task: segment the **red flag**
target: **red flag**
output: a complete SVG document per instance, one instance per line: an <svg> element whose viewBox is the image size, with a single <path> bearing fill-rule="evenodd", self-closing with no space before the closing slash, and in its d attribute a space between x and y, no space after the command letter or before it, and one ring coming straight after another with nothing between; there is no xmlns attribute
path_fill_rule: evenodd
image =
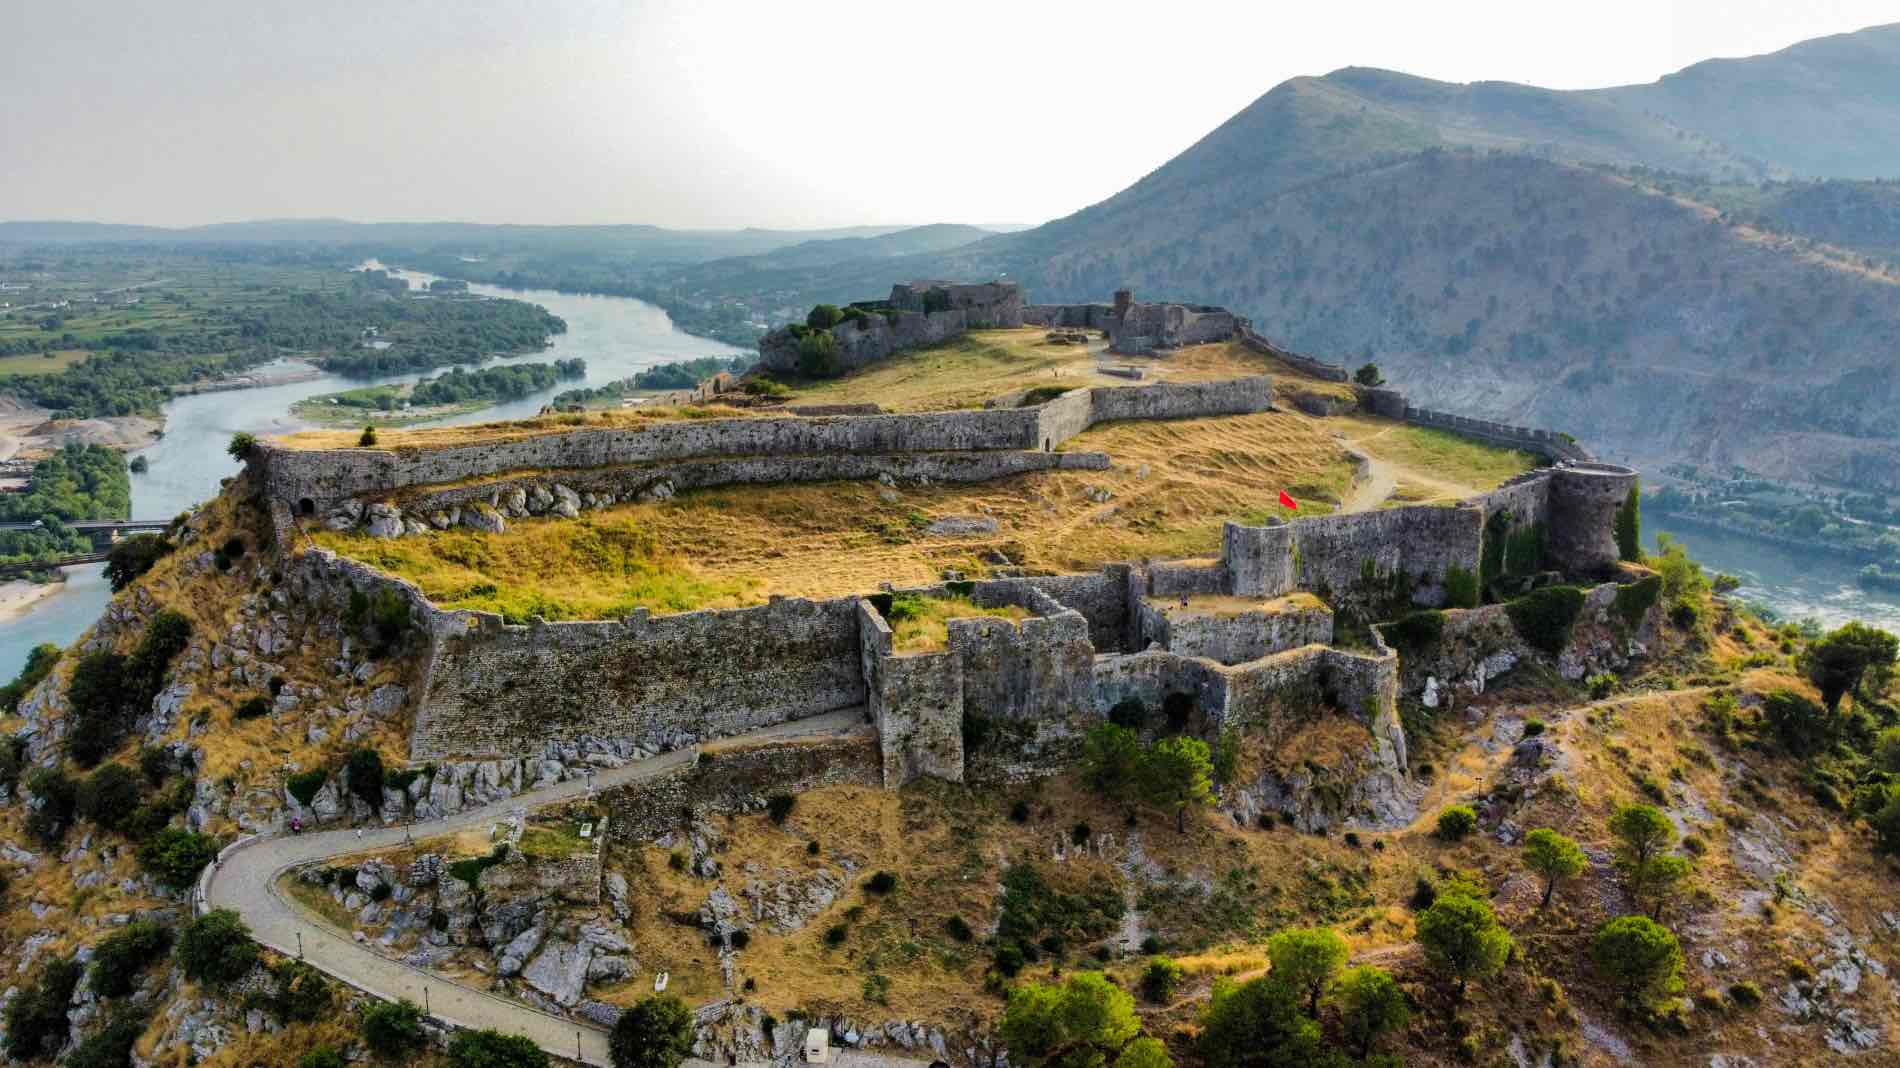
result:
<svg viewBox="0 0 1900 1068"><path fill-rule="evenodd" d="M1293 510L1297 510L1299 504L1283 490L1279 492L1279 502L1283 507Z"/></svg>

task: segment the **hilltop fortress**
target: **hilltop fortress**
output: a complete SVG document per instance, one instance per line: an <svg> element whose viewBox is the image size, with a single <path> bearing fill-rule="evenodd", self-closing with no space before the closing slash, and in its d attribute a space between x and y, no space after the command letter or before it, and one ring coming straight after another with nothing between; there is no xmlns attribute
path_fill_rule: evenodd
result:
<svg viewBox="0 0 1900 1068"><path fill-rule="evenodd" d="M1370 624L1453 603L1454 589L1511 578L1523 589L1559 581L1593 583L1618 577L1613 526L1636 473L1585 459L1563 436L1489 425L1456 428L1538 449L1556 462L1454 506L1418 505L1260 526L1227 522L1215 559L1111 563L1090 574L1010 575L902 590L865 573L863 594L823 600L776 596L756 607L655 614L640 609L624 619L511 624L492 613L438 608L412 585L325 549L301 552L295 572L306 590L392 591L408 603L425 651L409 752L413 760L531 758L556 743L609 753L665 750L842 709L860 710L871 734L819 759L809 746L783 748L786 761L722 789L854 780L896 787L915 778L1012 779L1051 771L1071 759L1086 728L1131 702L1210 740L1238 730L1283 737L1324 716L1342 717L1365 733L1364 774L1384 784L1358 792L1350 808L1312 819L1404 819L1406 741L1398 710L1402 691L1475 683L1538 644L1503 636L1484 649L1393 649ZM248 463L269 502L280 546L295 545L304 522L389 538L456 527L500 533L512 518L561 516L705 486L839 480L982 481L1038 471L1107 469L1107 454L1055 450L1096 423L1231 416L1272 411L1272 380L1259 376L1222 381L1071 389L1036 405L959 411L811 417L787 414L529 429L474 443L323 450L260 442ZM943 648L916 653L893 650L893 598L932 598L1014 609L1016 618L949 618ZM1592 594L1587 646L1558 656L1566 673L1629 657L1651 606L1610 627L1603 607L1620 588ZM971 303L898 315L1046 317L1006 286L926 289ZM1119 324L1183 340L1201 323L1120 301ZM616 834L641 834L655 822L633 807L616 815ZM1497 607L1446 611L1454 634L1463 615L1496 622ZM1374 405L1412 415L1389 391L1372 391Z"/></svg>

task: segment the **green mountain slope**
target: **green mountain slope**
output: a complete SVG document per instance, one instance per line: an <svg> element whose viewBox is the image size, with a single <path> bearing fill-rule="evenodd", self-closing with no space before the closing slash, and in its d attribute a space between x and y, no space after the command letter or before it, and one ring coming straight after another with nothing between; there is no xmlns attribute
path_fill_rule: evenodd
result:
<svg viewBox="0 0 1900 1068"><path fill-rule="evenodd" d="M1228 304L1285 344L1342 360L1376 359L1423 404L1571 430L1605 453L1653 464L1678 459L1737 465L1786 479L1900 489L1891 367L1900 346L1900 278L1883 260L1900 254L1900 192L1880 182L1778 180L1813 159L1863 157L1879 142L1847 134L1900 90L1900 63L1882 71L1841 57L1885 55L1897 35L1886 27L1769 56L1693 68L1658 85L1706 85L1719 74L1742 106L1806 129L1777 146L1755 137L1715 137L1709 110L1648 108L1637 91L1559 92L1495 82L1461 86L1357 67L1280 85L1129 189L1058 221L942 253L750 277L786 305L875 294L890 277L1015 277L1037 301L1102 300L1123 284L1148 297ZM706 265L694 282L701 291L719 290L716 265ZM1795 77L1835 59L1835 82Z"/></svg>
<svg viewBox="0 0 1900 1068"><path fill-rule="evenodd" d="M1624 87L1585 95L1660 117L1799 175L1867 178L1900 176L1900 23L1803 42L1771 55L1701 62L1649 85Z"/></svg>

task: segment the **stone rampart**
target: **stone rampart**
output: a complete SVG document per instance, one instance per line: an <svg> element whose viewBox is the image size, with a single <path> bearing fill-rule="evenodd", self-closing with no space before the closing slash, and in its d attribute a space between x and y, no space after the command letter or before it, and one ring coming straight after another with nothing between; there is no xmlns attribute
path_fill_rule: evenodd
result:
<svg viewBox="0 0 1900 1068"><path fill-rule="evenodd" d="M779 417L653 421L633 427L585 428L463 445L420 448L306 450L260 442L250 458L270 496L306 516L331 512L349 502L413 487L467 482L509 472L582 471L721 459L730 463L680 475L696 484L863 477L884 473L903 453L1044 452L1095 423L1127 419L1177 419L1271 410L1271 379L1256 377L1219 382L1099 388L1071 391L1042 406L821 418ZM940 469L945 480L970 480L1041 469L1025 458L984 460L939 456L908 462Z"/></svg>
<svg viewBox="0 0 1900 1068"><path fill-rule="evenodd" d="M699 759L655 776L604 789L597 801L609 811L609 833L615 842L643 844L710 814L749 811L762 808L773 793L796 793L827 786L853 785L875 787L881 783L878 733L868 724L841 735L769 742L705 752Z"/></svg>
<svg viewBox="0 0 1900 1068"><path fill-rule="evenodd" d="M1075 389L1050 400L1036 408L1038 415L1038 436L1043 450L1048 450L1087 430L1095 420L1095 389Z"/></svg>
<svg viewBox="0 0 1900 1068"><path fill-rule="evenodd" d="M1277 359L1308 375L1330 381L1345 382L1350 380L1351 374L1345 367L1329 363L1282 348L1248 328L1242 328L1239 334L1240 341L1248 348Z"/></svg>
<svg viewBox="0 0 1900 1068"><path fill-rule="evenodd" d="M1143 386L1099 388L1092 391L1091 423L1138 419L1172 419L1256 413L1272 410L1273 383L1266 375L1245 378L1192 384L1160 383Z"/></svg>
<svg viewBox="0 0 1900 1068"><path fill-rule="evenodd" d="M794 417L711 419L656 419L640 425L582 429L431 448L303 450L261 442L253 451L271 497L291 502L312 501L316 509L326 509L342 499L421 485L455 482L510 471L579 469L701 458L1035 449L1038 412L1029 410L983 410L809 419Z"/></svg>
<svg viewBox="0 0 1900 1068"><path fill-rule="evenodd" d="M927 775L962 782L964 759L961 731L964 714L961 660L954 652L900 654L883 658L876 671L877 700L875 721L879 737L883 785L894 790L916 777Z"/></svg>
<svg viewBox="0 0 1900 1068"><path fill-rule="evenodd" d="M1293 527L1289 524L1261 527L1249 527L1228 521L1223 528L1223 561L1228 572L1231 594L1244 597L1278 597L1295 589L1297 580Z"/></svg>
<svg viewBox="0 0 1900 1068"><path fill-rule="evenodd" d="M854 597L820 602L788 597L756 608L699 611L654 617L640 610L624 621L561 622L511 626L492 613L432 611L430 675L416 714L410 752L417 761L452 755L521 752L585 735L629 739L649 750L674 748L707 738L734 734L866 702Z"/></svg>
<svg viewBox="0 0 1900 1068"><path fill-rule="evenodd" d="M894 285L889 301L864 303L861 307L873 309L869 314L848 319L828 328L836 347L838 371L849 371L886 359L897 351L940 343L971 329L1020 327L1025 322L1020 287L1010 282L971 283L917 282ZM769 369L791 372L799 371L801 335L793 328L779 328L759 339L761 363Z"/></svg>
<svg viewBox="0 0 1900 1068"><path fill-rule="evenodd" d="M1549 497L1549 557L1557 567L1573 575L1605 576L1616 567L1619 556L1614 534L1614 520L1630 491L1636 488L1637 475L1631 468L1589 461L1558 468L1551 475Z"/></svg>
<svg viewBox="0 0 1900 1068"><path fill-rule="evenodd" d="M1041 607L1045 613L1015 622L994 617L975 617L948 622L948 649L961 663L962 708L971 713L995 719L1061 720L1087 705L1089 666L1095 650L1089 639L1088 623L1081 614L1052 603ZM982 604L980 592L971 598Z"/></svg>
<svg viewBox="0 0 1900 1068"><path fill-rule="evenodd" d="M985 591L1020 587L1040 592L1064 608L1082 615L1088 627L1088 639L1096 650L1106 651L1123 649L1128 639L1129 617L1128 581L1133 568L1126 564L1111 564L1098 573L997 579L980 582L972 598L988 595Z"/></svg>
<svg viewBox="0 0 1900 1068"><path fill-rule="evenodd" d="M1449 568L1457 567L1477 575L1482 549L1483 511L1472 507L1413 506L1353 514L1313 518L1293 523L1298 588L1318 593L1337 608L1346 605L1370 606L1390 600L1395 591L1420 604L1443 603L1442 581ZM1395 590L1401 575L1409 588Z"/></svg>
<svg viewBox="0 0 1900 1068"><path fill-rule="evenodd" d="M1107 304L1076 304L1072 305L1029 305L1024 307L1023 320L1025 325L1106 330L1112 325L1114 308Z"/></svg>
<svg viewBox="0 0 1900 1068"><path fill-rule="evenodd" d="M1209 659L1225 665L1239 664L1310 644L1329 645L1333 637L1333 613L1325 606L1305 597L1306 605L1265 603L1255 608L1198 609L1191 603L1184 607L1163 599L1149 598L1139 604L1143 646L1154 644L1179 655Z"/></svg>
<svg viewBox="0 0 1900 1068"><path fill-rule="evenodd" d="M1534 452L1554 461L1573 462L1590 462L1595 458L1567 434L1540 429L1528 428L1409 406L1405 409L1405 420L1409 423L1447 431L1465 437L1504 447Z"/></svg>
<svg viewBox="0 0 1900 1068"><path fill-rule="evenodd" d="M1214 306L1173 303L1142 303L1124 302L1118 294L1118 302L1111 316L1112 352L1124 354L1145 354L1157 349L1167 349L1226 340L1237 336L1246 322L1227 309Z"/></svg>
<svg viewBox="0 0 1900 1068"><path fill-rule="evenodd" d="M979 482L1046 470L1107 470L1111 460L1104 453L1054 453L995 451L871 455L855 454L696 460L662 464L623 466L568 472L556 476L529 474L473 482L448 489L424 492L397 501L405 513L428 522L433 514L481 502L501 510L518 490L525 499L535 498L534 489L547 491L542 499L558 499L560 485L583 497L589 494L612 501L631 501L665 486L664 493L734 484L765 484L872 479L887 476L896 481L959 483ZM460 517L450 514L435 526L455 525Z"/></svg>

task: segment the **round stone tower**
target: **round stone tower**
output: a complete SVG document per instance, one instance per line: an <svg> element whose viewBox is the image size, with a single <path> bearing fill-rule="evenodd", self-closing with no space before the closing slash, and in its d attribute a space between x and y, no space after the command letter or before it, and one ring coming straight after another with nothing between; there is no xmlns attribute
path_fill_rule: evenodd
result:
<svg viewBox="0 0 1900 1068"><path fill-rule="evenodd" d="M1637 472L1627 467L1591 461L1558 468L1551 476L1548 518L1549 550L1553 563L1567 574L1580 577L1597 577L1613 569L1620 558L1614 532L1616 514L1637 482Z"/></svg>

